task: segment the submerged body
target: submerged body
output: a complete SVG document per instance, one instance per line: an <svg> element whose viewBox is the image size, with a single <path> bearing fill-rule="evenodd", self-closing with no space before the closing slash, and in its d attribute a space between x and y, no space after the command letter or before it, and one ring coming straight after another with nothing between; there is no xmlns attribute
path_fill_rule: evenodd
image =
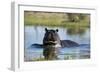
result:
<svg viewBox="0 0 100 73"><path fill-rule="evenodd" d="M73 41L69 40L60 40L61 43L59 47L63 48L66 47L74 47L81 46L79 44ZM37 48L41 48L45 47L45 45L41 44L32 44L32 46Z"/></svg>
<svg viewBox="0 0 100 73"><path fill-rule="evenodd" d="M62 48L67 47L75 47L79 46L79 44L73 41L69 40L61 40L61 46Z"/></svg>

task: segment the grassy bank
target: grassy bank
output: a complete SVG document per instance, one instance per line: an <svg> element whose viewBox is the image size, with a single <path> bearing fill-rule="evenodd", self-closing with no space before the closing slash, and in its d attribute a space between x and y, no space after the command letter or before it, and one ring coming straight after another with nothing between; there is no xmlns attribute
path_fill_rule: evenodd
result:
<svg viewBox="0 0 100 73"><path fill-rule="evenodd" d="M69 19L68 14L62 13L50 13L46 12L48 13L44 12L25 12L24 15L24 24L27 25L32 25L39 26L37 25L44 26L54 26L67 27L71 26L72 27L80 26L81 27L89 27L90 26L89 23L90 22L89 19L89 15L83 14L81 14L81 16L84 15L85 16L84 19L79 19L79 14L75 15L77 14L70 14L71 16Z"/></svg>
<svg viewBox="0 0 100 73"><path fill-rule="evenodd" d="M41 23L43 24L36 23L32 23L28 22L30 23L25 23L25 26L33 26L31 25L38 26L45 26L58 27L56 26L61 27L90 27L89 23L88 25L87 22L75 22L77 23L73 22L69 22L61 24L53 24L47 23L49 24L45 24Z"/></svg>

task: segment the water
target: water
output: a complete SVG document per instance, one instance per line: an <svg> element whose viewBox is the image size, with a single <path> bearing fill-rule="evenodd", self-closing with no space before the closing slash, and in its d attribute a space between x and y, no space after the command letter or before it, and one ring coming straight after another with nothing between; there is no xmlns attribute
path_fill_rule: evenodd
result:
<svg viewBox="0 0 100 73"><path fill-rule="evenodd" d="M90 29L88 28L80 28L80 29L78 28L74 29L70 28L56 27L51 28L53 27L46 27L49 29L59 29L58 35L59 34L61 40L71 40L76 42L80 44L80 45L79 47L61 48L59 53L58 58L61 60L65 60L74 59L72 60L77 59L86 59L90 58ZM42 52L43 52L43 48L35 48L30 46L35 43L42 44L45 31L46 25L45 27L43 26L25 26L25 32L24 30L25 35L24 40L25 38L24 44L25 44L24 48L25 46L25 55L24 53L25 59L23 60L28 61L33 61L39 58L44 58Z"/></svg>

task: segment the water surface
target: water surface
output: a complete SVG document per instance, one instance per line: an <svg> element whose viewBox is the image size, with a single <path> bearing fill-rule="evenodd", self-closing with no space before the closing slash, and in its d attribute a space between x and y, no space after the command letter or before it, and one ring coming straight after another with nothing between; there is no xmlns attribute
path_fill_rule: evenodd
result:
<svg viewBox="0 0 100 73"><path fill-rule="evenodd" d="M67 27L69 28L59 27L46 27L49 29L57 29L59 30L58 34L59 34L61 40L71 40L76 42L80 44L80 45L79 47L75 47L67 48L68 47L64 48L61 48L58 56L60 60L65 60L74 59L72 60L77 59L86 59L90 58L90 29L88 28L81 28L83 27L79 28L75 28ZM43 58L43 53L42 55L43 49L44 48L35 48L31 46L31 45L35 43L42 44L45 31L46 26L25 26L25 32L24 30L25 36L24 35L25 42L24 40L25 44L24 42L25 46L24 45L25 50L25 54L24 52L25 59L23 60L28 61L34 61L34 60L39 58Z"/></svg>

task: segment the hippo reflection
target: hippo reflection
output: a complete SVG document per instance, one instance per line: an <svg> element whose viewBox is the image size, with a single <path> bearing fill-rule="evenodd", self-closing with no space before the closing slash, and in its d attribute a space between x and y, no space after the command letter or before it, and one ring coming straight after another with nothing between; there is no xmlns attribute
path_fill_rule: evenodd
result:
<svg viewBox="0 0 100 73"><path fill-rule="evenodd" d="M49 46L45 46L43 50L43 55L46 60L53 60L58 59L59 47L55 47L54 45L47 45Z"/></svg>

